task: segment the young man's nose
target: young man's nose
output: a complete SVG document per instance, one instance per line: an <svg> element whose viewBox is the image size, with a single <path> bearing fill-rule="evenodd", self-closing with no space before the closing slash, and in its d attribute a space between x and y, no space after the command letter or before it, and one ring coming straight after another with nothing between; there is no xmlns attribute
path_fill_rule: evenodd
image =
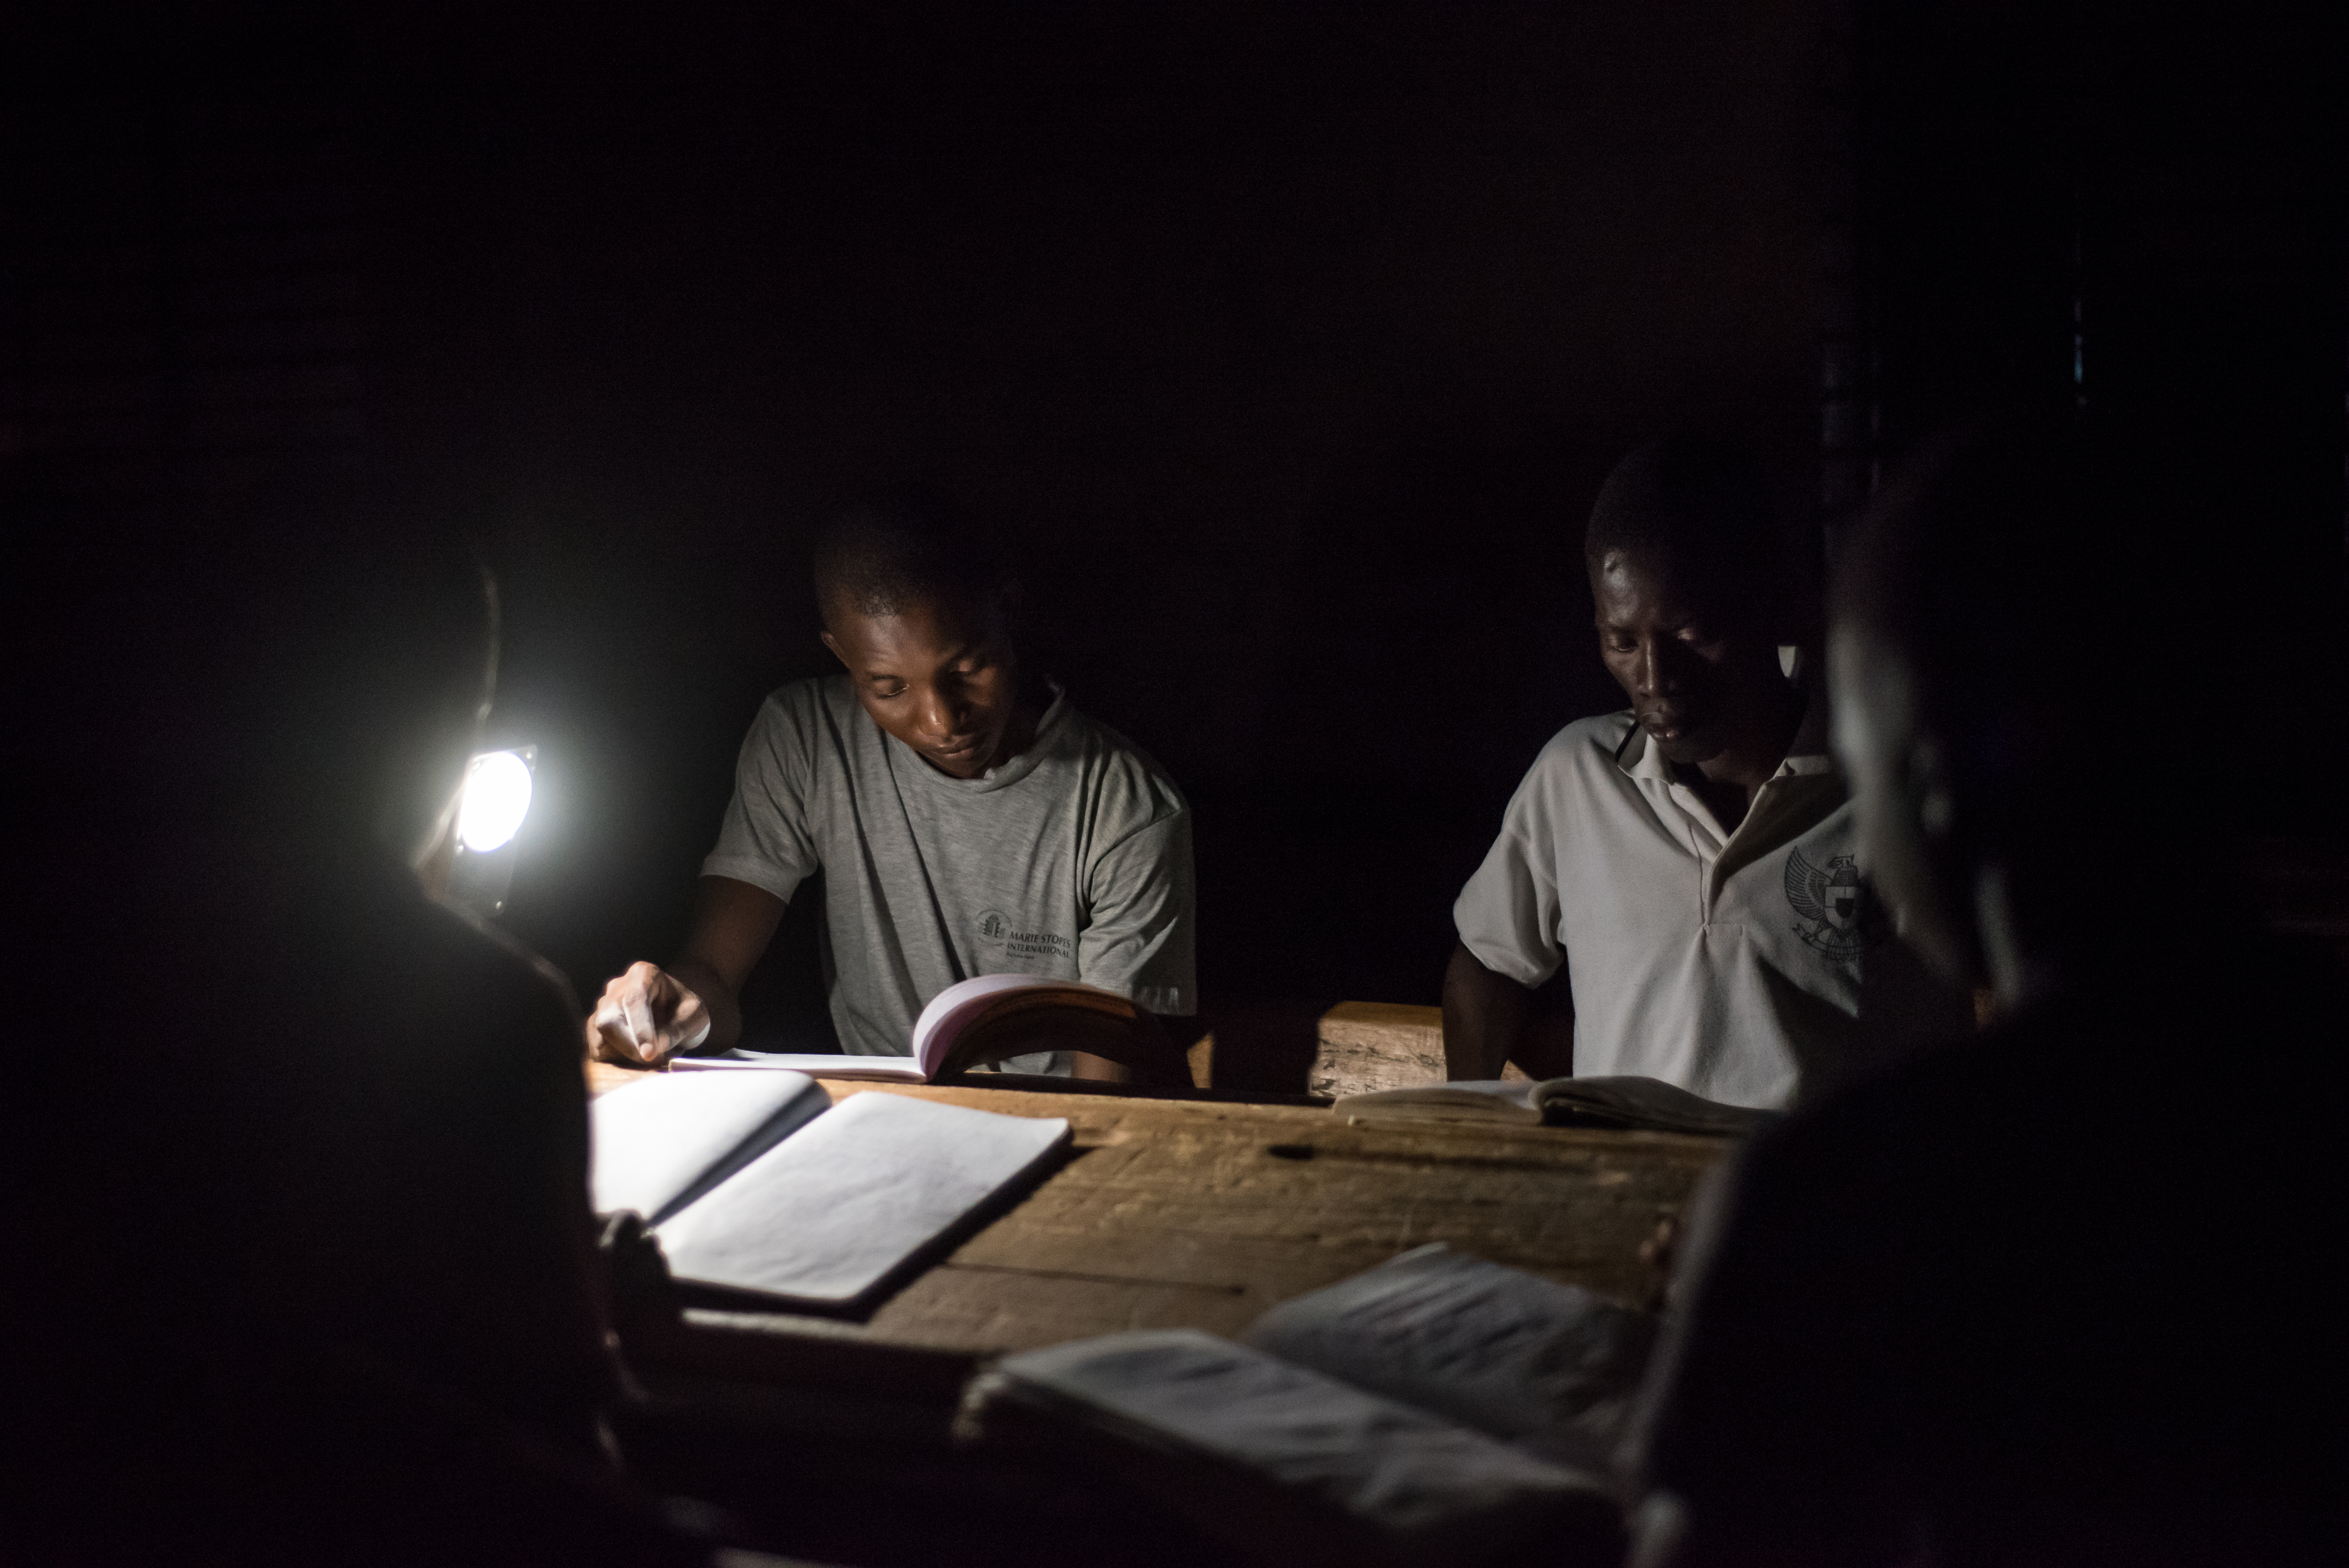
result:
<svg viewBox="0 0 2349 1568"><path fill-rule="evenodd" d="M922 706L921 719L924 734L943 741L964 733L969 711L968 705L957 695L935 686L930 688Z"/></svg>
<svg viewBox="0 0 2349 1568"><path fill-rule="evenodd" d="M1653 696L1668 695L1680 689L1685 683L1691 662L1690 656L1676 638L1657 638L1643 643L1639 658L1640 689L1644 694Z"/></svg>
<svg viewBox="0 0 2349 1568"><path fill-rule="evenodd" d="M1661 693L1665 674L1657 645L1653 640L1642 640L1635 655L1633 664L1635 688L1640 695L1652 696Z"/></svg>

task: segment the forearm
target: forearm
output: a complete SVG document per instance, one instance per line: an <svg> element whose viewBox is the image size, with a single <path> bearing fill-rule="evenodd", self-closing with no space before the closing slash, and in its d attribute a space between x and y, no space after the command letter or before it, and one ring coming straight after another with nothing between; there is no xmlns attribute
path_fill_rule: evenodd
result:
<svg viewBox="0 0 2349 1568"><path fill-rule="evenodd" d="M1518 983L1486 968L1464 945L1456 944L1444 978L1443 995L1444 1034L1447 1076L1454 1080L1483 1080L1496 1078L1523 1037L1531 1010L1532 992Z"/></svg>
<svg viewBox="0 0 2349 1568"><path fill-rule="evenodd" d="M740 1001L741 988L765 950L784 912L784 901L760 888L729 878L707 876L698 883L693 925L680 952L667 968L669 975L700 996L711 1020L706 1046L725 1050L740 1043L742 1026Z"/></svg>
<svg viewBox="0 0 2349 1568"><path fill-rule="evenodd" d="M1206 1024L1201 1016L1157 1015L1137 1008L1136 1027L1122 1055L1129 1060L1071 1047L1071 1077L1081 1079L1177 1087L1191 1083L1187 1049L1206 1033Z"/></svg>

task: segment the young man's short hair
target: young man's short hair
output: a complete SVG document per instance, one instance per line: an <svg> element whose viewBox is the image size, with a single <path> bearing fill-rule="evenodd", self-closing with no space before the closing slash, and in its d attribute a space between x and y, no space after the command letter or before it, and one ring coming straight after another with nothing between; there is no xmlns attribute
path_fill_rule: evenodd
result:
<svg viewBox="0 0 2349 1568"><path fill-rule="evenodd" d="M940 489L910 486L852 506L834 516L819 533L813 552L812 571L820 609L828 620L837 606L872 616L896 614L912 603L936 599L1000 608L1009 583L996 540L980 521Z"/></svg>
<svg viewBox="0 0 2349 1568"><path fill-rule="evenodd" d="M1649 442L1626 454L1610 474L1595 504L1585 535L1585 562L1594 572L1607 553L1619 551L1671 563L1706 590L1730 593L1774 624L1783 616L1792 586L1785 543L1760 476L1743 454L1722 443L1677 435Z"/></svg>

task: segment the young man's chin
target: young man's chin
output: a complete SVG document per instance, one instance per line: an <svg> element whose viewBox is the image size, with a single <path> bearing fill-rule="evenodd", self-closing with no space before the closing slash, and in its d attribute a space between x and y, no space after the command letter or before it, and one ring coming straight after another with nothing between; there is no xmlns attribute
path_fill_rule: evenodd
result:
<svg viewBox="0 0 2349 1568"><path fill-rule="evenodd" d="M925 758L942 770L957 777L975 778L999 758L1002 746L1002 738L999 732L983 737L965 749L951 752L924 751Z"/></svg>
<svg viewBox="0 0 2349 1568"><path fill-rule="evenodd" d="M1667 739L1656 738L1655 742L1665 759L1677 766L1693 767L1714 758L1724 749L1725 743L1723 738L1707 731L1683 732Z"/></svg>

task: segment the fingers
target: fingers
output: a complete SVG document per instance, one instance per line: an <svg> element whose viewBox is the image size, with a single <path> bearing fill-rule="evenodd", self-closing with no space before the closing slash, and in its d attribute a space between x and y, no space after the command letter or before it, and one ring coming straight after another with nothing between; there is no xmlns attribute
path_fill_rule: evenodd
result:
<svg viewBox="0 0 2349 1568"><path fill-rule="evenodd" d="M607 996L600 1001L589 1018L587 1029L591 1048L595 1056L603 1059L635 1065L640 1065L645 1059L636 1039L630 1031L622 1008Z"/></svg>
<svg viewBox="0 0 2349 1568"><path fill-rule="evenodd" d="M654 965L639 962L608 984L589 1020L590 1047L607 1059L643 1065L656 1064L676 1051L698 1046L709 1033L712 1017L699 996Z"/></svg>
<svg viewBox="0 0 2349 1568"><path fill-rule="evenodd" d="M639 962L608 983L591 1016L590 1027L599 1053L608 1059L633 1064L648 1064L657 1061L662 1053L653 994L662 975L656 966Z"/></svg>
<svg viewBox="0 0 2349 1568"><path fill-rule="evenodd" d="M631 986L619 1001L623 1027L642 1059L647 1062L656 1061L663 1053L662 1031L655 1017L652 1001L645 986Z"/></svg>

